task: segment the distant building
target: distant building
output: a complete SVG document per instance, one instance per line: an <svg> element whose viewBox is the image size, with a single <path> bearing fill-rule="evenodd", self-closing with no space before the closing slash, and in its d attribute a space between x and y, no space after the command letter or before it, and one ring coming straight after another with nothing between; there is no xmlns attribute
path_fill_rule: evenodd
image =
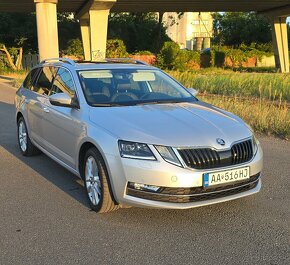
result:
<svg viewBox="0 0 290 265"><path fill-rule="evenodd" d="M210 40L213 35L213 19L211 13L207 12L187 12L180 16L175 12L166 12L163 17L163 22L167 29L167 34L171 39L179 44L181 48L185 48L191 50L201 50L210 47Z"/></svg>

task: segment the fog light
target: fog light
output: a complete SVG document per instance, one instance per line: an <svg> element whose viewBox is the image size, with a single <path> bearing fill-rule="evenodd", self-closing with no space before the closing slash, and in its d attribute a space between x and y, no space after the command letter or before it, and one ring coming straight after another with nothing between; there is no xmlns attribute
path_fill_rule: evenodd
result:
<svg viewBox="0 0 290 265"><path fill-rule="evenodd" d="M151 185L136 183L129 182L128 185L131 189L132 188L136 190L149 191L157 192L160 188L161 187Z"/></svg>

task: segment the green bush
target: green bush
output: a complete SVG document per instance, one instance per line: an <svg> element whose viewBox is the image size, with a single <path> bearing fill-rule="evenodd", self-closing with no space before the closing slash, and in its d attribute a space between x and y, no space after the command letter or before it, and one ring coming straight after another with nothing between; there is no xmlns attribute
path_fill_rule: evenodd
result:
<svg viewBox="0 0 290 265"><path fill-rule="evenodd" d="M132 54L134 55L155 55L151 52L146 50L142 51L139 51Z"/></svg>
<svg viewBox="0 0 290 265"><path fill-rule="evenodd" d="M271 51L271 49L268 43L266 44L257 44L253 43L249 46L242 44L239 47L240 51L241 50L245 53L246 57L256 57L260 62L262 58L262 57L267 56L265 57L269 57L273 55L273 47Z"/></svg>
<svg viewBox="0 0 290 265"><path fill-rule="evenodd" d="M1 52L0 53L0 70L7 68L7 64L6 59L3 53L3 56Z"/></svg>
<svg viewBox="0 0 290 265"><path fill-rule="evenodd" d="M174 42L165 42L160 52L157 57L158 64L161 68L174 69L174 63L178 54L180 50L180 48L178 44Z"/></svg>
<svg viewBox="0 0 290 265"><path fill-rule="evenodd" d="M107 42L107 46L106 57L109 58L123 58L128 57L128 54L126 50L126 47L123 41L119 39L109 39Z"/></svg>
<svg viewBox="0 0 290 265"><path fill-rule="evenodd" d="M273 55L273 46L272 42L268 42L270 43L253 44L251 45L255 45L255 47L257 50L269 53L272 53Z"/></svg>
<svg viewBox="0 0 290 265"><path fill-rule="evenodd" d="M173 69L176 70L184 71L190 69L198 67L199 69L200 65L200 53L196 51L182 50L180 50L174 62L173 63Z"/></svg>
<svg viewBox="0 0 290 265"><path fill-rule="evenodd" d="M82 43L80 39L72 39L67 42L67 49L65 51L66 55L72 55L78 57L82 57L84 56Z"/></svg>
<svg viewBox="0 0 290 265"><path fill-rule="evenodd" d="M174 42L165 42L165 43L157 57L159 67L171 70L177 70L184 71L190 68L194 65L200 65L200 53L195 51L181 50L178 44Z"/></svg>
<svg viewBox="0 0 290 265"><path fill-rule="evenodd" d="M225 46L216 46L210 47L212 48L204 53L204 54L208 54L210 57L210 66L212 67L216 66L217 67L224 67L225 65L225 59L228 58L233 62L233 67L241 67L242 63L247 61L249 58L253 58L254 57L258 59L256 60L261 60L263 56L268 56L268 57L273 55L273 53L271 52L268 44L262 45L251 44L250 46L246 46L245 44L241 44L237 49ZM256 49L258 48L262 49L260 50Z"/></svg>

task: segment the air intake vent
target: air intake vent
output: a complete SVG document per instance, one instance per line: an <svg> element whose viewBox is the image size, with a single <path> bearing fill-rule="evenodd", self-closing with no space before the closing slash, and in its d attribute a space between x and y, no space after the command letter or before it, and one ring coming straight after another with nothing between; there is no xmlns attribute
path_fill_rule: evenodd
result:
<svg viewBox="0 0 290 265"><path fill-rule="evenodd" d="M206 169L223 167L233 165L244 163L250 161L253 156L252 140L248 140L233 145L230 150L220 151L213 150L209 148L187 149L177 149L180 155L188 167L196 169Z"/></svg>

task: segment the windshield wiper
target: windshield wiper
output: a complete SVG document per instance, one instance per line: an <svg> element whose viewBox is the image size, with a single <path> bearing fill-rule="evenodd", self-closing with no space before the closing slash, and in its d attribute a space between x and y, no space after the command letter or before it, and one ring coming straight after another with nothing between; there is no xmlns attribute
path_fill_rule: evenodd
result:
<svg viewBox="0 0 290 265"><path fill-rule="evenodd" d="M129 103L122 103L124 104L116 103L92 103L94 104L90 104L94 107L112 107L119 106L117 107L132 106L137 104L133 103L135 104Z"/></svg>
<svg viewBox="0 0 290 265"><path fill-rule="evenodd" d="M180 103L185 102L187 101L173 100L156 100L152 101L149 101L137 103L135 104L138 105L157 104L161 104L176 103Z"/></svg>
<svg viewBox="0 0 290 265"><path fill-rule="evenodd" d="M128 106L145 105L161 104L176 103L181 103L188 102L190 101L182 100L154 100L152 101L147 101L135 102L131 102L113 103L96 103L90 104L94 107L114 107L116 106L121 107Z"/></svg>
<svg viewBox="0 0 290 265"><path fill-rule="evenodd" d="M124 106L124 105L113 103L92 103L94 104L90 104L94 107L107 107L120 106Z"/></svg>

